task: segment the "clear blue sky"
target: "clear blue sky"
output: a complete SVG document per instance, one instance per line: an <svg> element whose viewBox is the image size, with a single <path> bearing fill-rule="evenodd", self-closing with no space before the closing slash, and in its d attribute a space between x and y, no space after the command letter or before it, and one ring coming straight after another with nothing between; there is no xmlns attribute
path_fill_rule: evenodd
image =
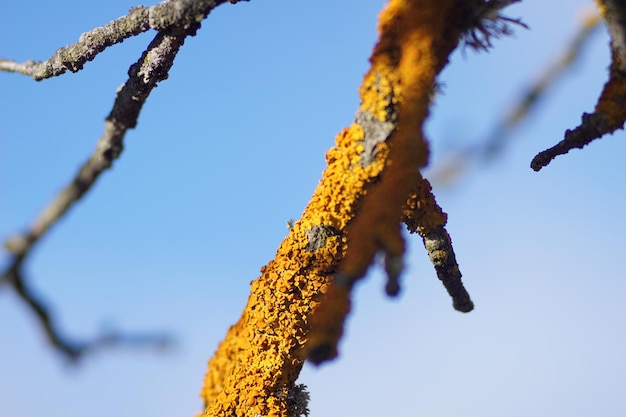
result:
<svg viewBox="0 0 626 417"><path fill-rule="evenodd" d="M169 78L153 92L142 112L137 129L128 132L124 154L84 200L41 242L27 267L33 286L53 307L68 337L93 336L106 325L125 331L171 331L177 339L176 349L167 354L112 350L88 358L79 369L67 368L45 341L32 315L11 292L0 289L0 416L190 416L202 407L198 396L208 359L245 304L251 282L270 259L287 231L286 220L300 216L324 169L324 154L341 128L350 124L358 104L357 91L376 37L375 24L383 0L315 1L255 0L217 9L182 49ZM299 382L310 386L312 416L549 417L626 416L626 352L623 253L626 143L623 131L559 159L538 174L529 169L530 159L579 123L582 112L592 112L609 66L608 37L604 30L593 38L580 65L563 77L495 163L474 171L455 187L435 189L439 202L449 214L449 228L466 283L477 309L466 316L453 310L417 237L411 237L402 295L395 301L384 297L382 277L375 270L359 288L339 360L319 368L306 365ZM22 75L0 74L0 234L2 238L26 225L70 178L95 146L119 85L154 33L146 33L107 50L81 72L37 83ZM556 0L513 5L508 14L522 17L532 30L516 29L516 36L497 41L491 54L456 53L440 79L446 85L427 124L435 165L448 146L483 138L523 90L561 50L575 32L582 9L593 2ZM81 33L123 15L135 3L128 1L90 2L64 0L53 2L1 2L0 56L21 61L47 59L59 47L76 41Z"/></svg>

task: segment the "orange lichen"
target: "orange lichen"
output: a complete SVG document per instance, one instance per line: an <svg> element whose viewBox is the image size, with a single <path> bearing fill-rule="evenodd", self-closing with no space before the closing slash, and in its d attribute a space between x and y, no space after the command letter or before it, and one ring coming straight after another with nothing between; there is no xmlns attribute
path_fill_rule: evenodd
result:
<svg viewBox="0 0 626 417"><path fill-rule="evenodd" d="M261 269L262 275L251 283L251 294L240 320L230 328L225 338L210 361L201 395L206 405L205 414L211 416L245 416L264 415L289 416L288 403L279 395L282 390L292 388L306 357L301 350L306 341L308 330L308 318L315 307L345 251L345 238L341 236L346 226L355 214L356 203L367 187L382 171L386 154L385 143L378 144L376 158L366 166L360 165L364 135L362 127L356 123L339 133L336 138L336 145L326 153L327 168L301 219L295 223L277 251L276 258ZM324 240L324 245L314 251L310 251L307 231L323 226L336 231Z"/></svg>
<svg viewBox="0 0 626 417"><path fill-rule="evenodd" d="M349 298L343 296L357 279L363 276L379 251L385 252L385 266L389 279L386 289L389 295L396 295L399 289L397 280L402 268L402 255L405 247L400 227L404 207L408 204L422 205L418 221L422 227L432 228L445 223L445 216L435 204L428 205L423 190L411 191L416 185L424 187L420 171L428 162L428 146L421 129L428 113L436 77L448 61L448 56L456 46L464 28L461 8L453 1L392 0L387 8L381 13L379 27L380 39L370 60L372 64L361 89L362 102L361 111L368 112L380 120L393 120L395 128L387 141L388 153L380 180L369 188L361 204L358 215L347 227L348 247L337 277L338 281L329 292L334 297L326 297L311 318L311 334L308 349L309 358L318 363L336 356L336 344L343 330L343 317L349 308ZM395 106L389 107L390 100Z"/></svg>
<svg viewBox="0 0 626 417"><path fill-rule="evenodd" d="M446 224L447 220L447 216L435 201L430 183L420 175L418 182L411 191L407 200L403 208L402 216L402 220L407 226L409 231L413 233L418 232L422 235L426 234L435 228Z"/></svg>
<svg viewBox="0 0 626 417"><path fill-rule="evenodd" d="M372 66L365 80L378 86L378 96L373 97L367 83L362 89L364 100L362 106L376 115L384 115L384 95L387 90L393 92L394 102L398 102L398 115L397 128L389 140L389 154L381 180L367 192L360 214L350 226L348 232L348 252L340 267L345 274L356 279L363 276L377 252L381 249L393 256L401 255L404 247L398 226L404 204L412 187L417 183L420 177L419 170L428 162L428 147L422 132L422 126L428 114L432 90L436 77L448 60L448 56L457 44L461 31L461 25L456 25L457 33L450 29L460 18L454 1L439 2L395 0L381 13L379 28L381 35L371 60Z"/></svg>
<svg viewBox="0 0 626 417"><path fill-rule="evenodd" d="M434 78L447 61L447 57L456 44L460 31L449 30L459 13L453 1L392 0L380 17L381 37L371 60L372 66L360 88L361 104L354 124L337 135L334 147L326 153L327 168L300 220L290 226L290 233L279 246L275 259L261 269L262 276L251 283L251 294L239 321L231 327L209 363L201 395L206 405L205 414L212 417L251 416L257 415L292 417L295 407L287 398L296 390L295 382L306 357L304 347L310 335L309 328L312 313L327 293L332 299L326 315L320 312L321 321L338 323L349 310L348 288L329 285L348 249L354 254L345 266L356 275L364 271L382 241L388 251L401 254L405 248L398 228L402 209L429 154L420 127L427 115ZM337 339L342 331L336 328L323 337ZM357 212L365 217L351 226ZM350 226L350 245L347 244L346 231ZM364 247L365 254L356 255Z"/></svg>
<svg viewBox="0 0 626 417"><path fill-rule="evenodd" d="M462 276L458 266L450 237L445 228L447 216L438 205L431 191L430 183L420 176L420 180L415 186L404 206L402 219L411 233L419 233L437 274L453 301L453 306L457 311L468 312L473 309L474 305L461 280Z"/></svg>
<svg viewBox="0 0 626 417"><path fill-rule="evenodd" d="M340 233L354 215L355 204L367 184L379 174L383 166L382 161L377 161L364 168L358 162L363 146L358 144L363 138L362 129L356 124L337 135L336 146L327 153L328 166L301 220L295 223L289 234L279 247L276 258L263 268L261 277L251 283L251 294L241 318L229 331L210 362L201 395L207 407L204 413L211 416L239 416L268 415L289 416L287 404L277 396L281 389L292 387L299 373L305 358L301 351L308 332L307 321L322 291L327 285L345 249L345 243L340 236L331 235L326 238L324 246L312 252L306 248L308 244L307 231L322 225L331 227Z"/></svg>

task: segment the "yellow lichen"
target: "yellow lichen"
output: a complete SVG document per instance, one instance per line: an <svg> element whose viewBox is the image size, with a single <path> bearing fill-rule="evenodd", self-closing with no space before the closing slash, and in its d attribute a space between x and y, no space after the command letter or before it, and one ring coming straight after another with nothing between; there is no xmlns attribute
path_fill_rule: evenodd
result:
<svg viewBox="0 0 626 417"><path fill-rule="evenodd" d="M323 289L328 285L330 278L345 250L345 242L340 236L329 236L324 247L312 253L307 250L307 230L320 225L326 225L342 232L354 215L356 203L367 184L377 177L383 169L385 152L379 152L379 157L365 168L358 163L364 148L360 143L364 138L362 128L355 124L337 134L335 147L328 151L326 157L328 165L318 186L301 219L294 224L288 235L277 250L276 258L261 269L262 275L251 284L251 295L240 319L229 331L210 362L201 394L207 407L204 414L211 416L242 416L265 415L287 416L286 403L275 396L280 387L293 385L302 366L305 356L302 351L308 332L307 321Z"/></svg>
<svg viewBox="0 0 626 417"><path fill-rule="evenodd" d="M431 93L436 77L448 60L448 56L457 44L461 31L460 26L455 33L450 24L460 19L454 1L443 1L435 3L428 1L395 0L381 13L379 28L381 34L371 59L372 67L365 79L363 107L378 116L383 115L383 103L388 94L393 93L394 101L398 103L398 117L397 128L389 140L389 153L386 163L385 173L364 199L362 210L348 230L348 252L340 267L347 275L356 278L363 276L376 253L381 249L393 256L401 255L404 246L398 228L402 209L411 189L420 179L419 169L428 162L428 147L422 132L422 125L428 114ZM383 94L377 97L372 92Z"/></svg>
<svg viewBox="0 0 626 417"><path fill-rule="evenodd" d="M420 175L420 179L411 192L404 206L402 216L403 221L411 232L418 232L423 236L435 228L446 224L447 220L447 216L438 205L435 200L430 183Z"/></svg>
<svg viewBox="0 0 626 417"><path fill-rule="evenodd" d="M277 250L276 257L261 269L261 276L251 283L251 294L239 321L231 327L209 363L201 395L206 405L205 414L212 417L252 416L256 415L288 417L290 412L284 392L293 387L306 357L304 346L310 336L309 329L312 312L322 301L323 293L328 292L334 300L324 321L334 321L349 310L349 296L339 287L328 288L350 241L350 251L357 254L360 244L345 238L348 226L352 237L361 235L370 253L375 251L379 236L388 245L401 253L403 245L397 229L403 206L428 155L426 143L421 135L421 126L428 112L432 85L458 38L458 34L443 29L455 21L454 1L392 0L381 14L379 28L382 35L371 59L371 68L360 87L361 103L360 112L366 112L382 123L400 122L390 140L366 145L364 127L355 122L337 135L334 147L326 153L327 168L301 218L290 227L290 231ZM322 247L311 250L308 234L320 226L335 231L325 239ZM363 270L368 264L354 255L345 268ZM368 145L373 149L365 164L363 157ZM362 217L358 227L354 219L358 209ZM337 338L336 330L330 337Z"/></svg>

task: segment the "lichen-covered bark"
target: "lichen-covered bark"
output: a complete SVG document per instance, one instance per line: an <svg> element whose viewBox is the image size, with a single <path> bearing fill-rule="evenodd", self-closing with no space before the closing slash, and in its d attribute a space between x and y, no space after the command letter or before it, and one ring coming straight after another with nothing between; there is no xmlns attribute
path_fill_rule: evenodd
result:
<svg viewBox="0 0 626 417"><path fill-rule="evenodd" d="M428 146L421 127L427 118L437 75L442 70L465 28L462 9L454 1L391 1L380 17L380 41L376 46L371 60L372 66L365 79L361 92L362 100L361 111L367 111L382 120L391 117L396 125L387 142L389 149L381 179L369 188L360 206L358 214L347 228L347 253L342 262L333 286L310 320L311 332L307 348L309 360L318 363L337 356L337 344L342 332L344 320L350 305L350 287L366 273L378 251L385 255L385 268L388 275L387 293L393 296L399 292L398 277L402 269L402 257L405 247L401 229L404 207L410 200L412 190L423 181L419 170L428 163ZM420 225L445 224L445 218L436 205L421 212ZM392 97L393 106L390 110L385 104L386 97ZM471 303L465 303L463 312L471 310Z"/></svg>
<svg viewBox="0 0 626 417"><path fill-rule="evenodd" d="M437 75L448 61L448 56L456 46L461 33L458 12L455 2L440 2L434 7L430 1L395 1L380 15L380 26L381 38L371 59L372 67L365 78L362 109L368 110L382 118L387 112L381 105L386 93L366 88L376 82L387 85L397 105L397 127L389 139L390 150L385 169L380 181L368 193L359 216L349 228L349 248L342 266L342 272L354 279L362 277L376 253L381 250L396 256L403 254L403 244L399 229L402 207L412 189L421 177L419 171L428 162L428 146L422 131L422 125L428 114L432 91ZM457 27L457 32L447 29Z"/></svg>
<svg viewBox="0 0 626 417"><path fill-rule="evenodd" d="M445 228L447 221L447 216L436 202L429 181L421 177L411 192L403 208L402 218L410 233L417 233L422 237L423 243L435 268L437 275L453 300L453 305L456 310L463 312L470 312L474 306L467 291L464 287L461 280L462 276L457 263L450 236Z"/></svg>
<svg viewBox="0 0 626 417"><path fill-rule="evenodd" d="M341 335L342 318L349 310L349 285L330 285L341 267L341 276L355 279L363 275L378 249L400 256L405 248L400 233L401 216L412 189L420 178L419 171L428 161L428 148L422 133L422 125L427 116L435 78L447 62L463 30L462 10L455 1L392 0L380 16L380 38L371 59L371 67L360 88L361 104L353 124L337 134L334 147L325 154L328 165L301 219L290 228L290 233L281 244L274 260L261 269L262 275L251 284L251 295L240 319L229 331L210 361L201 395L206 405L205 414L209 416L294 416L301 412L287 399L300 389L295 383L304 361L318 347L331 349L321 353L324 358L336 355L334 342ZM328 306L311 316L321 303ZM318 332L310 333L311 326L316 326ZM391 262L390 269L398 268Z"/></svg>
<svg viewBox="0 0 626 417"><path fill-rule="evenodd" d="M210 362L201 394L207 406L205 413L210 416L293 416L293 406L286 400L287 394L298 389L295 383L306 356L303 348L307 339L309 318L330 281L346 248L345 228L355 214L358 200L367 187L382 171L388 148L383 138L366 137L364 126L355 123L337 135L335 146L325 154L328 165L318 186L301 219L294 224L285 240L281 243L274 260L261 269L262 275L251 284L251 295L240 319L229 331ZM379 142L372 146L373 151L365 153L366 143ZM369 159L373 153L375 157L369 163L361 164L365 154ZM389 96L386 107L394 106Z"/></svg>

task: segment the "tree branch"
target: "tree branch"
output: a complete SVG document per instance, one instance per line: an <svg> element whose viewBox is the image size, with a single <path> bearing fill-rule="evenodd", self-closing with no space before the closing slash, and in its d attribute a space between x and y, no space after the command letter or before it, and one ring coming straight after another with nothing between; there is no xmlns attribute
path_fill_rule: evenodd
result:
<svg viewBox="0 0 626 417"><path fill-rule="evenodd" d="M563 140L552 147L537 154L531 162L531 167L534 171L538 171L549 164L557 156L566 154L571 150L575 148L581 149L596 139L601 138L604 134L613 132L616 129L610 126L604 114L600 113L593 113L591 114L583 113L581 125L573 130L566 130Z"/></svg>
<svg viewBox="0 0 626 417"><path fill-rule="evenodd" d="M137 62L130 67L128 80L119 91L112 110L106 120L103 134L98 141L93 154L81 167L75 177L40 214L26 233L12 237L6 241L5 247L16 256L25 257L29 250L54 223L66 213L68 209L86 193L105 170L111 167L113 163L120 155L123 149L123 141L127 130L136 126L139 113L148 96L157 83L166 79L175 57L186 36L193 34L200 24L196 24L193 28L163 31L158 33Z"/></svg>
<svg viewBox="0 0 626 417"><path fill-rule="evenodd" d="M86 355L104 348L119 347L130 347L166 349L173 345L173 339L168 335L164 333L127 334L114 331L106 332L91 340L78 341L65 337L55 322L50 309L27 285L27 281L20 269L21 262L13 262L13 266L0 277L0 284L8 284L13 288L17 295L33 312L37 320L40 324L49 343L63 356L71 363L76 363Z"/></svg>
<svg viewBox="0 0 626 417"><path fill-rule="evenodd" d="M465 31L471 30L475 15L467 2L444 1L422 0L391 0L380 16L379 27L380 37L370 60L371 66L360 88L361 103L353 124L336 135L335 146L326 153L327 168L300 220L290 224L290 232L280 245L275 258L262 268L260 277L251 283L251 294L239 321L231 327L209 363L201 395L205 402L204 416L219 417L236 415L295 416L300 415L281 398L295 390L295 382L306 358L316 363L335 357L345 318L350 309L350 298L353 285L366 271L379 251L385 255L388 278L387 292L391 295L398 293L404 243L401 234L401 222L404 208L420 176L419 170L428 161L428 147L422 133L422 125L426 118L435 79ZM459 288L453 288L456 307L463 312L471 310L471 301L460 296ZM431 206L420 220L421 227L438 216ZM444 270L457 263L449 255L441 265ZM448 283L460 283L460 273L452 276ZM450 253L450 248L439 245L435 250Z"/></svg>
<svg viewBox="0 0 626 417"><path fill-rule="evenodd" d="M21 299L35 312L51 343L72 360L100 345L126 343L129 337L112 334L87 344L74 344L64 339L60 334L43 302L37 299L28 288L23 277L22 266L32 248L49 229L81 198L89 191L103 172L112 166L123 150L123 141L127 130L135 127L141 110L150 93L160 81L165 80L177 54L187 36L193 36L200 27L200 23L214 7L227 1L187 0L169 0L150 8L140 7L131 9L129 15L82 35L78 43L66 48L62 48L49 60L42 63L10 64L3 65L26 71L36 79L41 79L64 73L68 69L75 72L81 69L84 63L90 60L107 47L149 28L160 30L137 62L130 67L128 80L118 92L112 109L105 122L104 131L89 159L83 164L74 178L36 218L28 230L6 240L4 246L14 256L0 277L0 283L10 285ZM150 336L135 340L161 341Z"/></svg>
<svg viewBox="0 0 626 417"><path fill-rule="evenodd" d="M226 0L168 0L151 7L138 6L131 9L128 14L113 21L103 26L82 34L77 42L66 47L59 48L52 57L45 61L36 62L32 60L21 63L0 58L0 71L21 73L30 76L38 81L63 74L68 70L72 72L77 72L81 70L86 62L93 60L97 55L109 47L151 29L162 31L174 26L185 29L193 27L203 20L214 7L226 2Z"/></svg>
<svg viewBox="0 0 626 417"><path fill-rule="evenodd" d="M549 65L535 82L527 87L509 112L494 127L483 141L469 144L452 151L443 157L443 161L435 165L429 173L429 177L433 183L445 183L459 176L469 168L473 162L484 163L490 162L505 148L517 127L537 108L551 88L568 70L576 65L583 57L582 51L588 42L601 26L601 16L597 13L587 15L562 55L554 62Z"/></svg>
<svg viewBox="0 0 626 417"><path fill-rule="evenodd" d="M531 167L534 171L538 171L549 164L556 156L568 153L571 149L583 147L595 140L624 127L623 126L626 121L626 6L622 0L597 0L600 11L605 21L611 37L611 53L612 61L609 70L609 78L605 85L592 114L583 113L581 125L572 130L566 130L564 137L558 144L536 155L531 162Z"/></svg>
<svg viewBox="0 0 626 417"><path fill-rule="evenodd" d="M382 253L385 259L385 268L388 274L387 293L392 296L399 292L398 278L402 268L402 258L405 248L400 226L406 205L416 185L423 181L419 170L428 163L429 151L422 127L428 115L432 92L438 75L448 62L448 58L466 32L468 25L467 17L474 19L473 9L458 8L451 2L441 2L436 5L428 1L398 2L392 0L380 16L380 39L370 60L372 65L366 76L361 90L362 100L361 109L370 111L382 122L392 122L395 126L387 141L388 149L382 173L377 182L368 187L359 205L359 211L347 228L347 250L334 283L310 319L311 330L307 346L309 357L315 364L337 357L337 346L350 305L349 297L354 284L364 276L377 254ZM428 212L416 220L422 225L428 221L443 222L437 206L422 208Z"/></svg>
<svg viewBox="0 0 626 417"><path fill-rule="evenodd" d="M445 227L447 220L447 216L436 202L430 183L420 176L419 180L412 191L404 206L402 219L410 233L418 233L421 237L437 275L453 300L453 306L457 311L466 312L473 310L474 305L461 280L461 274L452 245L452 241Z"/></svg>

